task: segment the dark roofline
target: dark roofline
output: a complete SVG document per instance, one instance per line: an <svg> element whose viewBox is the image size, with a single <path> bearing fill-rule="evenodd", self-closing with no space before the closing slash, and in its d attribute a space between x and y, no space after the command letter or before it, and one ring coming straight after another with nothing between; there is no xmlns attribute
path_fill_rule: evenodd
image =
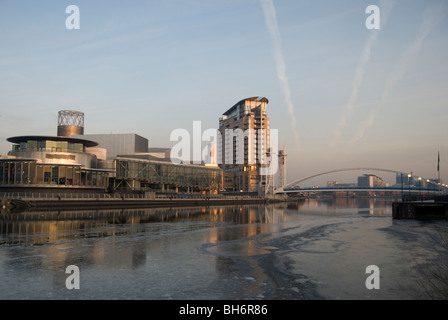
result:
<svg viewBox="0 0 448 320"><path fill-rule="evenodd" d="M26 142L29 140L33 140L42 141L46 140L53 141L65 141L73 143L80 143L87 147L93 147L98 146L98 143L94 141L79 138L75 138L58 136L42 136L38 135L36 136L30 135L26 135L28 136L18 136L7 138L7 141L13 143L19 144L22 142Z"/></svg>
<svg viewBox="0 0 448 320"><path fill-rule="evenodd" d="M244 99L243 99L238 102L224 113L222 114L225 115L230 115L234 110L241 102L249 100L250 101L259 101L269 103L269 101L267 98L258 96L254 96L256 97L252 97Z"/></svg>

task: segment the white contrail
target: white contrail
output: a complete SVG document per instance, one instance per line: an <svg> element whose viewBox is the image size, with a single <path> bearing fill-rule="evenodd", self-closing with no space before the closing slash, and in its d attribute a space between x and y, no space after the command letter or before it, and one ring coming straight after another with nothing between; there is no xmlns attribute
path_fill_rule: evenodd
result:
<svg viewBox="0 0 448 320"><path fill-rule="evenodd" d="M338 125L333 134L331 145L333 147L337 145L339 141L340 137L342 133L342 128L346 126L351 115L357 102L359 89L362 84L366 66L370 60L371 52L373 46L376 41L378 34L378 30L371 30L365 44L360 60L356 68L354 81L351 94L346 104L343 109ZM384 27L387 21L387 18L392 7L392 5L390 2L380 1L379 6L381 13L381 27Z"/></svg>
<svg viewBox="0 0 448 320"><path fill-rule="evenodd" d="M365 71L365 68L370 58L371 49L377 37L378 32L374 31L370 33L370 34L366 42L362 55L355 72L355 77L352 89L352 92L346 104L343 109L338 125L333 134L331 145L332 147L336 146L339 141L340 137L342 133L342 128L346 126L348 120L353 112L354 106L358 99L358 92L363 80L363 76Z"/></svg>
<svg viewBox="0 0 448 320"><path fill-rule="evenodd" d="M287 106L291 121L291 126L293 131L297 146L299 146L299 135L296 129L296 120L294 112L294 107L291 98L291 91L289 85L288 77L286 75L286 66L284 58L282 52L281 39L276 15L276 11L272 0L260 0L261 5L264 13L266 25L267 27L273 43L273 49L274 59L276 64L277 70L277 76L284 94Z"/></svg>
<svg viewBox="0 0 448 320"><path fill-rule="evenodd" d="M375 118L380 109L386 102L389 96L390 90L400 81L404 74L408 65L415 53L419 51L424 40L433 28L443 17L442 10L433 7L432 15L425 16L421 24L417 35L414 41L407 49L401 57L387 80L386 85L381 96L380 102L371 110L367 119L360 123L358 129L350 141L350 144L354 144L363 138L366 132L374 123Z"/></svg>

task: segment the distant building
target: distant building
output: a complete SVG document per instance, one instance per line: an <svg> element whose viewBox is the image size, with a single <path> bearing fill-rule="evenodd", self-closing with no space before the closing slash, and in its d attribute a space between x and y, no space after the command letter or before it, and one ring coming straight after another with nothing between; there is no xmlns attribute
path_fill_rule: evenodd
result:
<svg viewBox="0 0 448 320"><path fill-rule="evenodd" d="M330 188L352 188L356 187L356 183L340 183L337 181L327 181L327 187Z"/></svg>
<svg viewBox="0 0 448 320"><path fill-rule="evenodd" d="M338 181L327 181L327 187L330 188L334 188L338 183Z"/></svg>
<svg viewBox="0 0 448 320"><path fill-rule="evenodd" d="M267 109L268 99L264 97L252 97L241 100L229 109L220 117L219 124L219 131L221 135L221 141L218 141L218 158L222 162L220 165L227 174L226 185L228 189L235 191L258 192L262 181L260 174L260 169L263 163L265 163L269 145L269 119L267 115ZM229 187L231 182L233 182L233 186ZM231 178L229 173L234 176Z"/></svg>
<svg viewBox="0 0 448 320"><path fill-rule="evenodd" d="M365 175L358 177L358 187L383 187L387 186L387 183L381 178L375 175L369 174L365 174Z"/></svg>
<svg viewBox="0 0 448 320"><path fill-rule="evenodd" d="M277 182L277 186L275 187L284 187L282 186L286 185L286 156L287 156L286 152L286 148L285 146L283 150L279 150L278 159L278 172L277 176L278 176Z"/></svg>
<svg viewBox="0 0 448 320"><path fill-rule="evenodd" d="M410 182L410 178L409 180L408 174L397 173L396 176L396 184L398 185L405 184L403 185L408 185Z"/></svg>

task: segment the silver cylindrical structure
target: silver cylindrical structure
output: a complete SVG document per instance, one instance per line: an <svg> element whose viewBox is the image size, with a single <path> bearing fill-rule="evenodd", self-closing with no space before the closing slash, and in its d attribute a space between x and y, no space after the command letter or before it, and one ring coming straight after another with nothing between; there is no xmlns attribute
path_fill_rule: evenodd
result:
<svg viewBox="0 0 448 320"><path fill-rule="evenodd" d="M73 135L84 135L84 113L82 112L70 110L63 110L58 112L58 124L57 135L62 136L69 137Z"/></svg>

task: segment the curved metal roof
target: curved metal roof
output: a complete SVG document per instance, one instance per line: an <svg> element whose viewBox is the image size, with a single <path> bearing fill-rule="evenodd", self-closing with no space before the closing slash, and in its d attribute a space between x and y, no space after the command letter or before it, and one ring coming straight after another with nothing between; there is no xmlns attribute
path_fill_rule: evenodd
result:
<svg viewBox="0 0 448 320"><path fill-rule="evenodd" d="M46 141L44 140L53 141L65 141L73 143L80 143L87 147L93 147L98 146L98 143L94 141L79 138L75 138L58 136L44 136L36 135L38 136L31 135L27 135L25 136L18 136L7 138L7 141L18 144L22 142L26 142L30 140L39 141Z"/></svg>
<svg viewBox="0 0 448 320"><path fill-rule="evenodd" d="M228 115L232 113L237 106L241 103L245 101L258 101L262 102L269 103L269 100L265 97L258 96L254 96L249 98L243 99L238 102L224 113L224 115Z"/></svg>

